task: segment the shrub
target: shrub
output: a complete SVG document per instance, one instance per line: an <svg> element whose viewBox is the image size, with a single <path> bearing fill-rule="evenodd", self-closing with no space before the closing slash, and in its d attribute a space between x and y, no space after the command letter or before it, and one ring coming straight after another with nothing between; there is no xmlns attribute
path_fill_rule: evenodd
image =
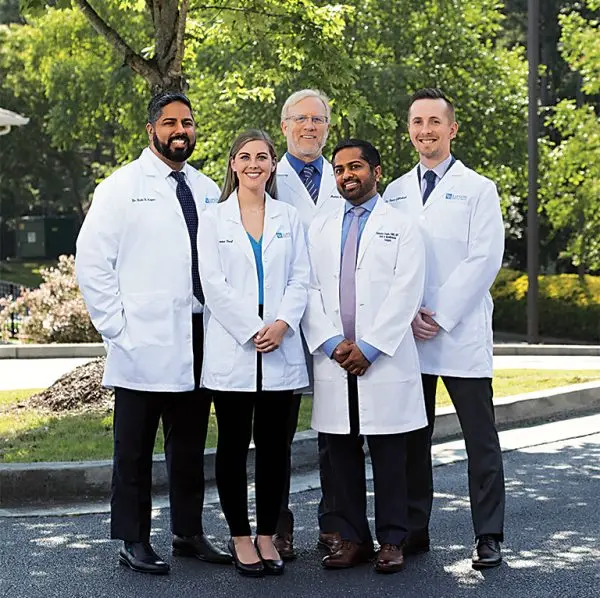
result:
<svg viewBox="0 0 600 598"><path fill-rule="evenodd" d="M44 268L40 270L43 281L38 289L22 289L19 298L0 299L0 327L15 313L21 318L18 339L32 342L46 343L97 342L101 340L90 319L76 281L74 257L62 255L56 268Z"/></svg>
<svg viewBox="0 0 600 598"><path fill-rule="evenodd" d="M575 274L546 275L539 278L539 331L541 336L596 342L600 342L600 277L586 276L582 280ZM526 334L527 329L527 316L526 311L528 283L527 275L514 270L502 269L492 288L492 293L494 300L494 326L496 330Z"/></svg>

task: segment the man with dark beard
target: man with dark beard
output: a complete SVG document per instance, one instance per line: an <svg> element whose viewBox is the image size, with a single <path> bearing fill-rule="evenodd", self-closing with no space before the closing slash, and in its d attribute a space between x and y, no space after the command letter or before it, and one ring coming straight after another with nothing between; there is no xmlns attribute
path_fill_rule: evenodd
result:
<svg viewBox="0 0 600 598"><path fill-rule="evenodd" d="M195 148L195 125L189 100L181 93L162 93L149 101L147 129L149 145L138 159L116 171L98 186L77 242L76 268L78 281L93 323L104 339L107 355L103 384L115 389L114 428L114 453L111 506L111 538L123 540L118 560L135 571L166 575L171 569L150 546L152 457L159 420L163 422L165 451L169 480L173 554L218 563L231 563L231 556L212 545L202 532L202 512L204 493L203 457L211 399L207 392L199 388L203 339L202 313L204 300L198 272L197 233L199 212L219 197L218 185L185 162Z"/></svg>

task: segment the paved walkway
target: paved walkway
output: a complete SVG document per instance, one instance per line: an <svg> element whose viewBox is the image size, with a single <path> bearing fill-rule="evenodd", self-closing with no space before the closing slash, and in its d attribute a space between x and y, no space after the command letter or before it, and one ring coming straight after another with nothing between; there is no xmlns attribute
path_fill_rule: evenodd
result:
<svg viewBox="0 0 600 598"><path fill-rule="evenodd" d="M0 390L6 390L32 388L47 388L60 377L77 366L89 362L87 358L64 358L58 359L0 359ZM525 369L588 370L600 370L600 357L550 356L494 356L494 365L496 369Z"/></svg>
<svg viewBox="0 0 600 598"><path fill-rule="evenodd" d="M293 509L296 515L296 543L300 553L296 561L288 565L283 578L245 579L235 573L232 567L211 565L171 556L168 509L158 509L154 512L152 541L157 551L173 564L171 576L160 578L133 573L117 564L117 543L108 540L108 516L104 513L52 516L35 516L24 513L19 517L0 518L0 595L15 598L123 598L134 595L145 598L250 597L315 597L368 596L422 598L472 598L501 595L505 598L546 598L556 596L571 598L593 598L598 596L600 548L600 519L597 515L597 498L600 494L600 415L501 433L507 484L506 541L503 547L505 563L497 569L478 573L470 567L470 554L473 542L465 474L464 447L460 441L435 446L436 469L434 473L436 492L431 526L432 552L408 560L404 572L390 576L376 575L368 565L345 571L323 571L319 564L322 555L316 548L316 511L320 492L311 489L318 479L314 473L294 477ZM205 531L223 544L228 534L213 491L205 508Z"/></svg>

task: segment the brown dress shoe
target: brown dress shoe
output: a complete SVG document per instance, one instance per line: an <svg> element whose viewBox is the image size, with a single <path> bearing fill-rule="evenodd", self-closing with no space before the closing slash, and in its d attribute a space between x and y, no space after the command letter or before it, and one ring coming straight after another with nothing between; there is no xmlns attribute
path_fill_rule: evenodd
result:
<svg viewBox="0 0 600 598"><path fill-rule="evenodd" d="M405 556L414 555L424 553L430 551L430 540L428 528L422 528L411 532L408 537L403 546L403 551Z"/></svg>
<svg viewBox="0 0 600 598"><path fill-rule="evenodd" d="M290 561L296 558L296 554L294 550L293 543L293 535L289 533L284 534L280 534L276 533L272 539L275 547L280 556L282 561Z"/></svg>
<svg viewBox="0 0 600 598"><path fill-rule="evenodd" d="M375 565L375 571L379 573L395 573L401 570L404 566L404 555L402 546L390 544L383 544L378 553Z"/></svg>
<svg viewBox="0 0 600 598"><path fill-rule="evenodd" d="M340 534L337 532L320 532L317 544L321 548L323 548L333 554L338 550L341 544L342 540Z"/></svg>
<svg viewBox="0 0 600 598"><path fill-rule="evenodd" d="M322 566L327 569L333 569L350 568L362 563L371 562L374 556L374 551L371 544L360 544L346 540L342 540L336 552L324 557L322 561Z"/></svg>

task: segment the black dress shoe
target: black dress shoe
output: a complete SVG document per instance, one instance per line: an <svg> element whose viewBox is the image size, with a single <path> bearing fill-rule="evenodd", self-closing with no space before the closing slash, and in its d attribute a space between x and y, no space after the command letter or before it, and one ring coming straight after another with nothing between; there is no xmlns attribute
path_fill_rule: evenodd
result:
<svg viewBox="0 0 600 598"><path fill-rule="evenodd" d="M482 535L477 538L477 543L472 555L472 568L477 569L491 568L501 565L502 559L500 545L499 541L492 535Z"/></svg>
<svg viewBox="0 0 600 598"><path fill-rule="evenodd" d="M283 559L265 559L262 555L258 543L257 538L255 538L254 543L256 549L259 557L264 567L264 571L265 575L282 575L285 568Z"/></svg>
<svg viewBox="0 0 600 598"><path fill-rule="evenodd" d="M419 554L427 552L430 550L430 540L428 528L420 528L422 529L415 530L410 533L403 546L403 551L405 556Z"/></svg>
<svg viewBox="0 0 600 598"><path fill-rule="evenodd" d="M169 574L170 566L157 555L152 548L149 542L129 542L125 541L119 551L119 560L120 564L127 566L133 570L138 572L161 575Z"/></svg>
<svg viewBox="0 0 600 598"><path fill-rule="evenodd" d="M265 573L265 568L261 559L254 563L247 564L240 562L235 549L235 544L232 537L228 542L228 547L233 557L234 564L237 571L244 576L253 577L262 577Z"/></svg>
<svg viewBox="0 0 600 598"><path fill-rule="evenodd" d="M232 561L232 555L221 550L211 543L209 539L203 534L198 534L194 536L185 537L174 535L172 543L173 551L174 556L192 557L207 562L218 564L230 564Z"/></svg>

